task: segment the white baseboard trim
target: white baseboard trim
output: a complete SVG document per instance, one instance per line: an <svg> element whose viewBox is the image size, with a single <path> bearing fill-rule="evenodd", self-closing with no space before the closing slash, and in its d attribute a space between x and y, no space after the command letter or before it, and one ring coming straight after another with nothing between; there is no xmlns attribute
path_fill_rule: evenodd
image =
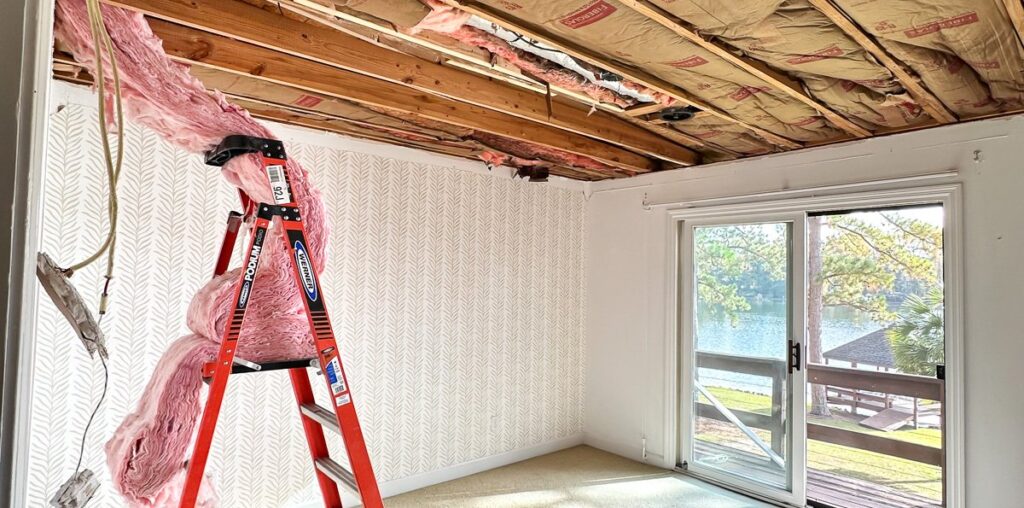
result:
<svg viewBox="0 0 1024 508"><path fill-rule="evenodd" d="M583 433L570 436L482 458L436 470L388 481L379 485L383 497L393 496L489 470L576 446L584 443ZM344 506L360 506L358 498L344 490L342 494ZM322 506L321 500L310 503L296 505L292 508L318 508Z"/></svg>

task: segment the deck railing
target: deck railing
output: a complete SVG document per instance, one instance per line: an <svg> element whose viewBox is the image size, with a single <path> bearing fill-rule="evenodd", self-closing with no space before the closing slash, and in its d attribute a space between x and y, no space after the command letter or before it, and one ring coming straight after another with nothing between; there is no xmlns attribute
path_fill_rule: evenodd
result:
<svg viewBox="0 0 1024 508"><path fill-rule="evenodd" d="M784 398L786 394L787 365L785 361L765 358L728 355L705 352L696 352L697 367L763 377L771 379L771 414L764 414L732 409L732 414L745 425L751 428L765 430L771 434L771 449L782 455L785 441L785 427ZM944 382L940 379L912 375L862 370L814 364L806 366L808 383L840 388L939 401L944 401ZM873 452L942 467L944 463L944 456L941 449L904 441L809 422L807 426L807 438ZM724 421L729 419L711 404L697 403L698 416ZM940 410L940 426L942 421Z"/></svg>

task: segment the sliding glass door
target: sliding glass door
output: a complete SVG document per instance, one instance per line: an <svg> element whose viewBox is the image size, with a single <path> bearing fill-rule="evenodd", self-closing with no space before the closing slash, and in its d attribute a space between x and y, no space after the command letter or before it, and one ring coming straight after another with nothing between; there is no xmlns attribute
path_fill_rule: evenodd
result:
<svg viewBox="0 0 1024 508"><path fill-rule="evenodd" d="M955 255L959 228L951 210L960 197L958 187L946 186L685 209L669 212L678 229L678 383L679 461L688 472L725 486L785 504L831 508L962 507L962 437L956 431L962 423L962 367L959 299L960 273Z"/></svg>
<svg viewBox="0 0 1024 508"><path fill-rule="evenodd" d="M682 310L683 357L682 376L682 451L687 470L744 491L800 506L804 501L803 458L804 380L802 372L804 283L803 216L789 215L746 221L740 217L721 220L684 221L681 238Z"/></svg>

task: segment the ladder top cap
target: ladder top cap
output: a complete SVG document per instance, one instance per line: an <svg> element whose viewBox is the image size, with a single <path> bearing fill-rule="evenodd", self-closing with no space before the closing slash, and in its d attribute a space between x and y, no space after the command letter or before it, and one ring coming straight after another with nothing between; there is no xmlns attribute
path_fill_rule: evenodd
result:
<svg viewBox="0 0 1024 508"><path fill-rule="evenodd" d="M283 143L279 140L242 135L231 135L226 137L213 149L206 153L205 161L207 165L219 167L224 165L235 156L251 153L261 153L264 157L287 160Z"/></svg>

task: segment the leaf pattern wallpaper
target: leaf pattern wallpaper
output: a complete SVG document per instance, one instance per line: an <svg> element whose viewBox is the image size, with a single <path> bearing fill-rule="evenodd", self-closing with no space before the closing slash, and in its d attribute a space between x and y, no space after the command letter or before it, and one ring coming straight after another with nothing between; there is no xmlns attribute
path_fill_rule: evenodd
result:
<svg viewBox="0 0 1024 508"><path fill-rule="evenodd" d="M425 154L421 163L339 148L343 143L288 143L289 152L309 169L324 195L333 227L329 264L322 278L379 482L386 482L582 433L583 424L583 196L578 192L446 167L447 159ZM110 312L103 323L111 353L109 392L88 437L83 466L98 472L103 485L90 507L123 506L110 486L102 446L136 402L167 343L186 333L185 314L191 297L211 275L227 212L237 206L237 195L214 168L202 165L201 158L170 146L149 131L133 126L128 129L122 178L117 263ZM299 505L320 499L287 376L282 372L232 376L208 469L215 473L224 507L269 507ZM29 506L46 506L55 489L73 472L83 427L103 386L103 370L88 355L51 302L41 295L37 319L29 463ZM95 107L70 102L52 115L44 187L42 248L64 266L85 257L103 239L105 190ZM76 274L73 281L94 308L102 280L100 262Z"/></svg>

